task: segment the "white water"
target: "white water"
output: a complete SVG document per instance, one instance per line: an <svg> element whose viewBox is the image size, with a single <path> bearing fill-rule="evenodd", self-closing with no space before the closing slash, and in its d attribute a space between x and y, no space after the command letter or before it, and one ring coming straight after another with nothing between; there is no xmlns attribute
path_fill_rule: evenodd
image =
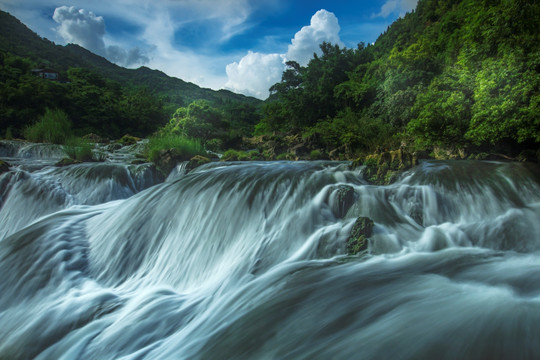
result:
<svg viewBox="0 0 540 360"><path fill-rule="evenodd" d="M0 215L0 359L199 359L435 359L540 359L540 187L537 176L522 164L483 162L426 162L409 172L399 183L384 187L364 184L358 171L349 171L346 163L282 163L208 164L188 174L179 171L163 183L147 188L152 180L145 165L85 164L58 169L46 166L34 171L25 170L22 159L11 172L0 176L2 193ZM357 216L368 216L376 222L368 254L347 257L344 245ZM356 202L341 218L334 193L339 184L353 187Z"/></svg>

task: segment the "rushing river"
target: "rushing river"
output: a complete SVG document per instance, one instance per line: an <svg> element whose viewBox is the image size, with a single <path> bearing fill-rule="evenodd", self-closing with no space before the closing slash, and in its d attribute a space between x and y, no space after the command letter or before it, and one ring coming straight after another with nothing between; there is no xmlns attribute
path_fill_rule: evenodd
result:
<svg viewBox="0 0 540 360"><path fill-rule="evenodd" d="M0 157L12 164L10 171L0 175L0 359L540 359L540 183L538 169L521 163L426 161L389 186L372 186L362 180L362 169L351 171L347 163L323 162L280 162L210 163L187 174L178 170L164 182L148 164L131 165L128 151L119 150L105 162L58 167L52 166L64 154L59 147L3 142L0 147ZM370 217L375 223L367 254L346 256L346 241L358 216ZM344 186L354 189L354 203L344 209L335 192Z"/></svg>

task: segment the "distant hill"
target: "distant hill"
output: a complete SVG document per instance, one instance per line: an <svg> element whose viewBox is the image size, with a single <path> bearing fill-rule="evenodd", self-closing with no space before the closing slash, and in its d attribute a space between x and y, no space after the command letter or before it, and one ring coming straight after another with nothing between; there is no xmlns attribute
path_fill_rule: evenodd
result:
<svg viewBox="0 0 540 360"><path fill-rule="evenodd" d="M58 45L36 34L17 19L8 13L0 10L0 50L22 57L31 59L37 67L53 68L64 75L70 67L78 67L85 68L97 73L105 78L116 81L123 85L146 87L154 93L166 97L165 101L173 103L179 106L185 106L197 99L204 99L216 104L230 102L239 102L254 105L261 103L259 99L238 94L225 90L214 90L200 87L195 84L187 82L177 78L171 77L160 71L142 67L135 69L127 69L114 64L103 58L75 44L69 44L65 46Z"/></svg>

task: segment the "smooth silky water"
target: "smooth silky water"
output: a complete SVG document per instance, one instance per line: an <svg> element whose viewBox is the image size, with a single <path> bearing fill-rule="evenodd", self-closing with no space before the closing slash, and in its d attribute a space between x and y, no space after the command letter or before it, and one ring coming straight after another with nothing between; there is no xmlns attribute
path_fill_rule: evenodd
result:
<svg viewBox="0 0 540 360"><path fill-rule="evenodd" d="M62 155L61 150L4 142L0 156L15 165L0 178L0 359L459 359L540 359L540 186L538 169L524 164L470 161L426 161L403 175L397 183L387 186L373 186L362 181L362 168L352 172L346 162L278 162L210 163L187 174L177 170L164 182L148 164L130 166L123 157L110 161L57 168L51 165ZM346 241L358 216L369 216L375 224L367 252L353 256L346 255ZM354 189L354 204L343 211L334 193L345 185Z"/></svg>

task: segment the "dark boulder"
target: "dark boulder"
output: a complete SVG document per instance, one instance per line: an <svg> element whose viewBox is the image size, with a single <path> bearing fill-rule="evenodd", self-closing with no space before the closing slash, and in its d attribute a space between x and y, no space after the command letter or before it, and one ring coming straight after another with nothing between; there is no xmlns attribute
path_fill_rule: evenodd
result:
<svg viewBox="0 0 540 360"><path fill-rule="evenodd" d="M2 160L0 160L0 174L2 174L9 171L9 169L11 165L8 163Z"/></svg>
<svg viewBox="0 0 540 360"><path fill-rule="evenodd" d="M351 186L347 185L339 185L330 190L327 200L328 205L331 207L332 211L337 218L343 218L347 213L356 200L356 195L354 190Z"/></svg>

